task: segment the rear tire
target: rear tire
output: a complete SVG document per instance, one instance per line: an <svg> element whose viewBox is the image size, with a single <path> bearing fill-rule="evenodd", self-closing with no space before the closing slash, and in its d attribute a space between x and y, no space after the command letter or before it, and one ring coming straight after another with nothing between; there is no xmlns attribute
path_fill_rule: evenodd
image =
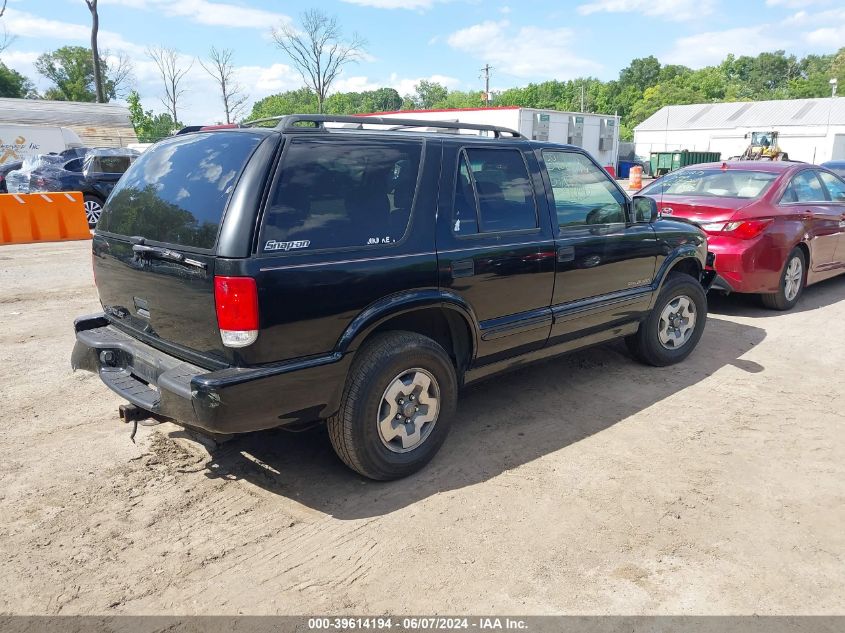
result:
<svg viewBox="0 0 845 633"><path fill-rule="evenodd" d="M89 228L94 228L99 220L103 207L103 202L98 197L91 195L84 195L84 208Z"/></svg>
<svg viewBox="0 0 845 633"><path fill-rule="evenodd" d="M764 306L769 309L783 311L792 309L800 299L806 283L806 260L803 250L796 246L787 257L782 270L779 281L779 289L777 293L762 294L761 299Z"/></svg>
<svg viewBox="0 0 845 633"><path fill-rule="evenodd" d="M328 431L334 450L345 464L363 476L377 480L392 480L407 476L420 469L433 458L448 434L457 399L457 381L455 369L449 357L440 345L427 337L411 332L397 331L378 335L360 350L350 370L339 411L327 421Z"/></svg>
<svg viewBox="0 0 845 633"><path fill-rule="evenodd" d="M707 301L705 293L700 283L692 277L683 273L670 273L649 316L641 323L638 332L625 338L628 348L634 357L643 363L655 366L665 366L677 363L685 359L694 349L702 336L707 316Z"/></svg>

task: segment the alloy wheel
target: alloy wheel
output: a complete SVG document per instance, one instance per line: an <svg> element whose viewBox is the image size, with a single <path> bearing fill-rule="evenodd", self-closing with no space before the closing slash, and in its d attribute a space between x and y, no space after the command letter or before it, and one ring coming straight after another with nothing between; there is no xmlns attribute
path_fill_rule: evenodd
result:
<svg viewBox="0 0 845 633"><path fill-rule="evenodd" d="M803 281L803 265L800 256L794 256L789 262L786 269L784 277L784 296L788 302L792 302L797 296L801 288Z"/></svg>
<svg viewBox="0 0 845 633"><path fill-rule="evenodd" d="M696 308L694 303L686 294L674 298L667 303L661 313L658 325L658 336L661 344L665 349L675 350L684 346L690 339L694 333L696 321Z"/></svg>
<svg viewBox="0 0 845 633"><path fill-rule="evenodd" d="M440 409L440 390L436 378L429 372L421 367L404 371L392 380L383 395L379 407L377 424L380 438L385 447L394 452L403 453L413 450L423 443L430 435L436 423Z"/></svg>
<svg viewBox="0 0 845 633"><path fill-rule="evenodd" d="M85 200L84 205L87 220L89 225L95 225L99 220L102 210L100 203L94 200Z"/></svg>

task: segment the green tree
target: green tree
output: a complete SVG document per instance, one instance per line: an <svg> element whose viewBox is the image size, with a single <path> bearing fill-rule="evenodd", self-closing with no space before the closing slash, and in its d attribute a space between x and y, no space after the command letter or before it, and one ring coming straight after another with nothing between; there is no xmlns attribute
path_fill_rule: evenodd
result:
<svg viewBox="0 0 845 633"><path fill-rule="evenodd" d="M24 98L36 95L34 86L30 80L13 69L9 68L0 61L0 97L20 98Z"/></svg>
<svg viewBox="0 0 845 633"><path fill-rule="evenodd" d="M412 97L417 109L431 109L437 107L440 103L445 102L448 95L448 91L446 87L436 82L432 82L425 80L421 80L415 87L415 93Z"/></svg>
<svg viewBox="0 0 845 633"><path fill-rule="evenodd" d="M182 127L182 124L173 121L169 113L155 114L150 110L144 111L140 101L140 96L134 89L127 97L127 104L130 114L130 118L139 141L143 143L154 142L170 135L175 131Z"/></svg>
<svg viewBox="0 0 845 633"><path fill-rule="evenodd" d="M94 66L91 52L89 48L74 46L65 46L49 53L45 53L38 57L35 63L36 71L55 84L45 92L45 98L54 100L92 102L96 102L96 95L94 83ZM101 60L101 66L103 73L106 78L102 84L106 100L115 98L115 82L108 75L108 67L105 60Z"/></svg>
<svg viewBox="0 0 845 633"><path fill-rule="evenodd" d="M643 58L636 58L625 68L620 71L619 77L619 81L623 88L627 86L633 86L642 91L656 84L660 76L661 66L657 58L653 56Z"/></svg>
<svg viewBox="0 0 845 633"><path fill-rule="evenodd" d="M376 112L393 111L401 109L402 105L402 98L394 88L390 88L384 87L368 93L373 107L368 111Z"/></svg>
<svg viewBox="0 0 845 633"><path fill-rule="evenodd" d="M316 94L306 87L269 96L256 102L247 120L252 120L297 113L306 114L318 112L318 104Z"/></svg>

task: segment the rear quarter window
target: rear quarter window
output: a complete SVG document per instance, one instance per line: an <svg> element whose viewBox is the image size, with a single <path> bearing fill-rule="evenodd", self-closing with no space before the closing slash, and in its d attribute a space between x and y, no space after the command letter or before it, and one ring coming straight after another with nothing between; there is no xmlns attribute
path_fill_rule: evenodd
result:
<svg viewBox="0 0 845 633"><path fill-rule="evenodd" d="M211 132L203 134L191 134L160 142L146 151L131 165L116 186L104 209L98 225L98 231L130 236L141 236L149 240L209 250L214 247L221 220L235 183L252 153L263 139L264 135L239 132Z"/></svg>
<svg viewBox="0 0 845 633"><path fill-rule="evenodd" d="M299 250L312 250L389 245L401 241L408 227L415 194L422 152L422 141L406 139L293 139L285 152L278 177L265 212L260 237L260 252L267 254Z"/></svg>

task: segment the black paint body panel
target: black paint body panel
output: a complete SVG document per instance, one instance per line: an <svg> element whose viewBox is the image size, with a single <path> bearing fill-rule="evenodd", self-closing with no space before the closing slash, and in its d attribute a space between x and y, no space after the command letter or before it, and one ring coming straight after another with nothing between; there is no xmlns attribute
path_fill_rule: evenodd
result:
<svg viewBox="0 0 845 633"><path fill-rule="evenodd" d="M445 311L467 327L469 356L461 378L464 384L536 360L633 333L650 310L671 267L689 258L703 271L707 254L705 234L690 224L672 221L558 228L541 150L546 147L584 153L578 148L511 139L410 132L304 131L300 134L334 134L372 140L387 135L418 139L424 149L408 230L401 242L321 251L261 252L257 237L272 184L278 179L287 138L300 132L268 132L245 168L229 200L214 252L181 249L203 267L134 256L133 237L96 233L93 243L94 268L104 314L78 320L73 363L76 368L99 372L108 386L140 406L152 406L146 397L133 396L135 378L142 385L155 385L160 396L155 414L216 433L241 432L326 418L338 409L345 380L359 346L373 330L395 317L423 309ZM453 230L453 208L460 151L472 147L518 149L524 158L537 209L536 229L457 236ZM214 275L251 276L257 281L260 313L258 341L244 349L224 348L216 321L213 285ZM100 351L121 350L122 367L104 367Z"/></svg>

